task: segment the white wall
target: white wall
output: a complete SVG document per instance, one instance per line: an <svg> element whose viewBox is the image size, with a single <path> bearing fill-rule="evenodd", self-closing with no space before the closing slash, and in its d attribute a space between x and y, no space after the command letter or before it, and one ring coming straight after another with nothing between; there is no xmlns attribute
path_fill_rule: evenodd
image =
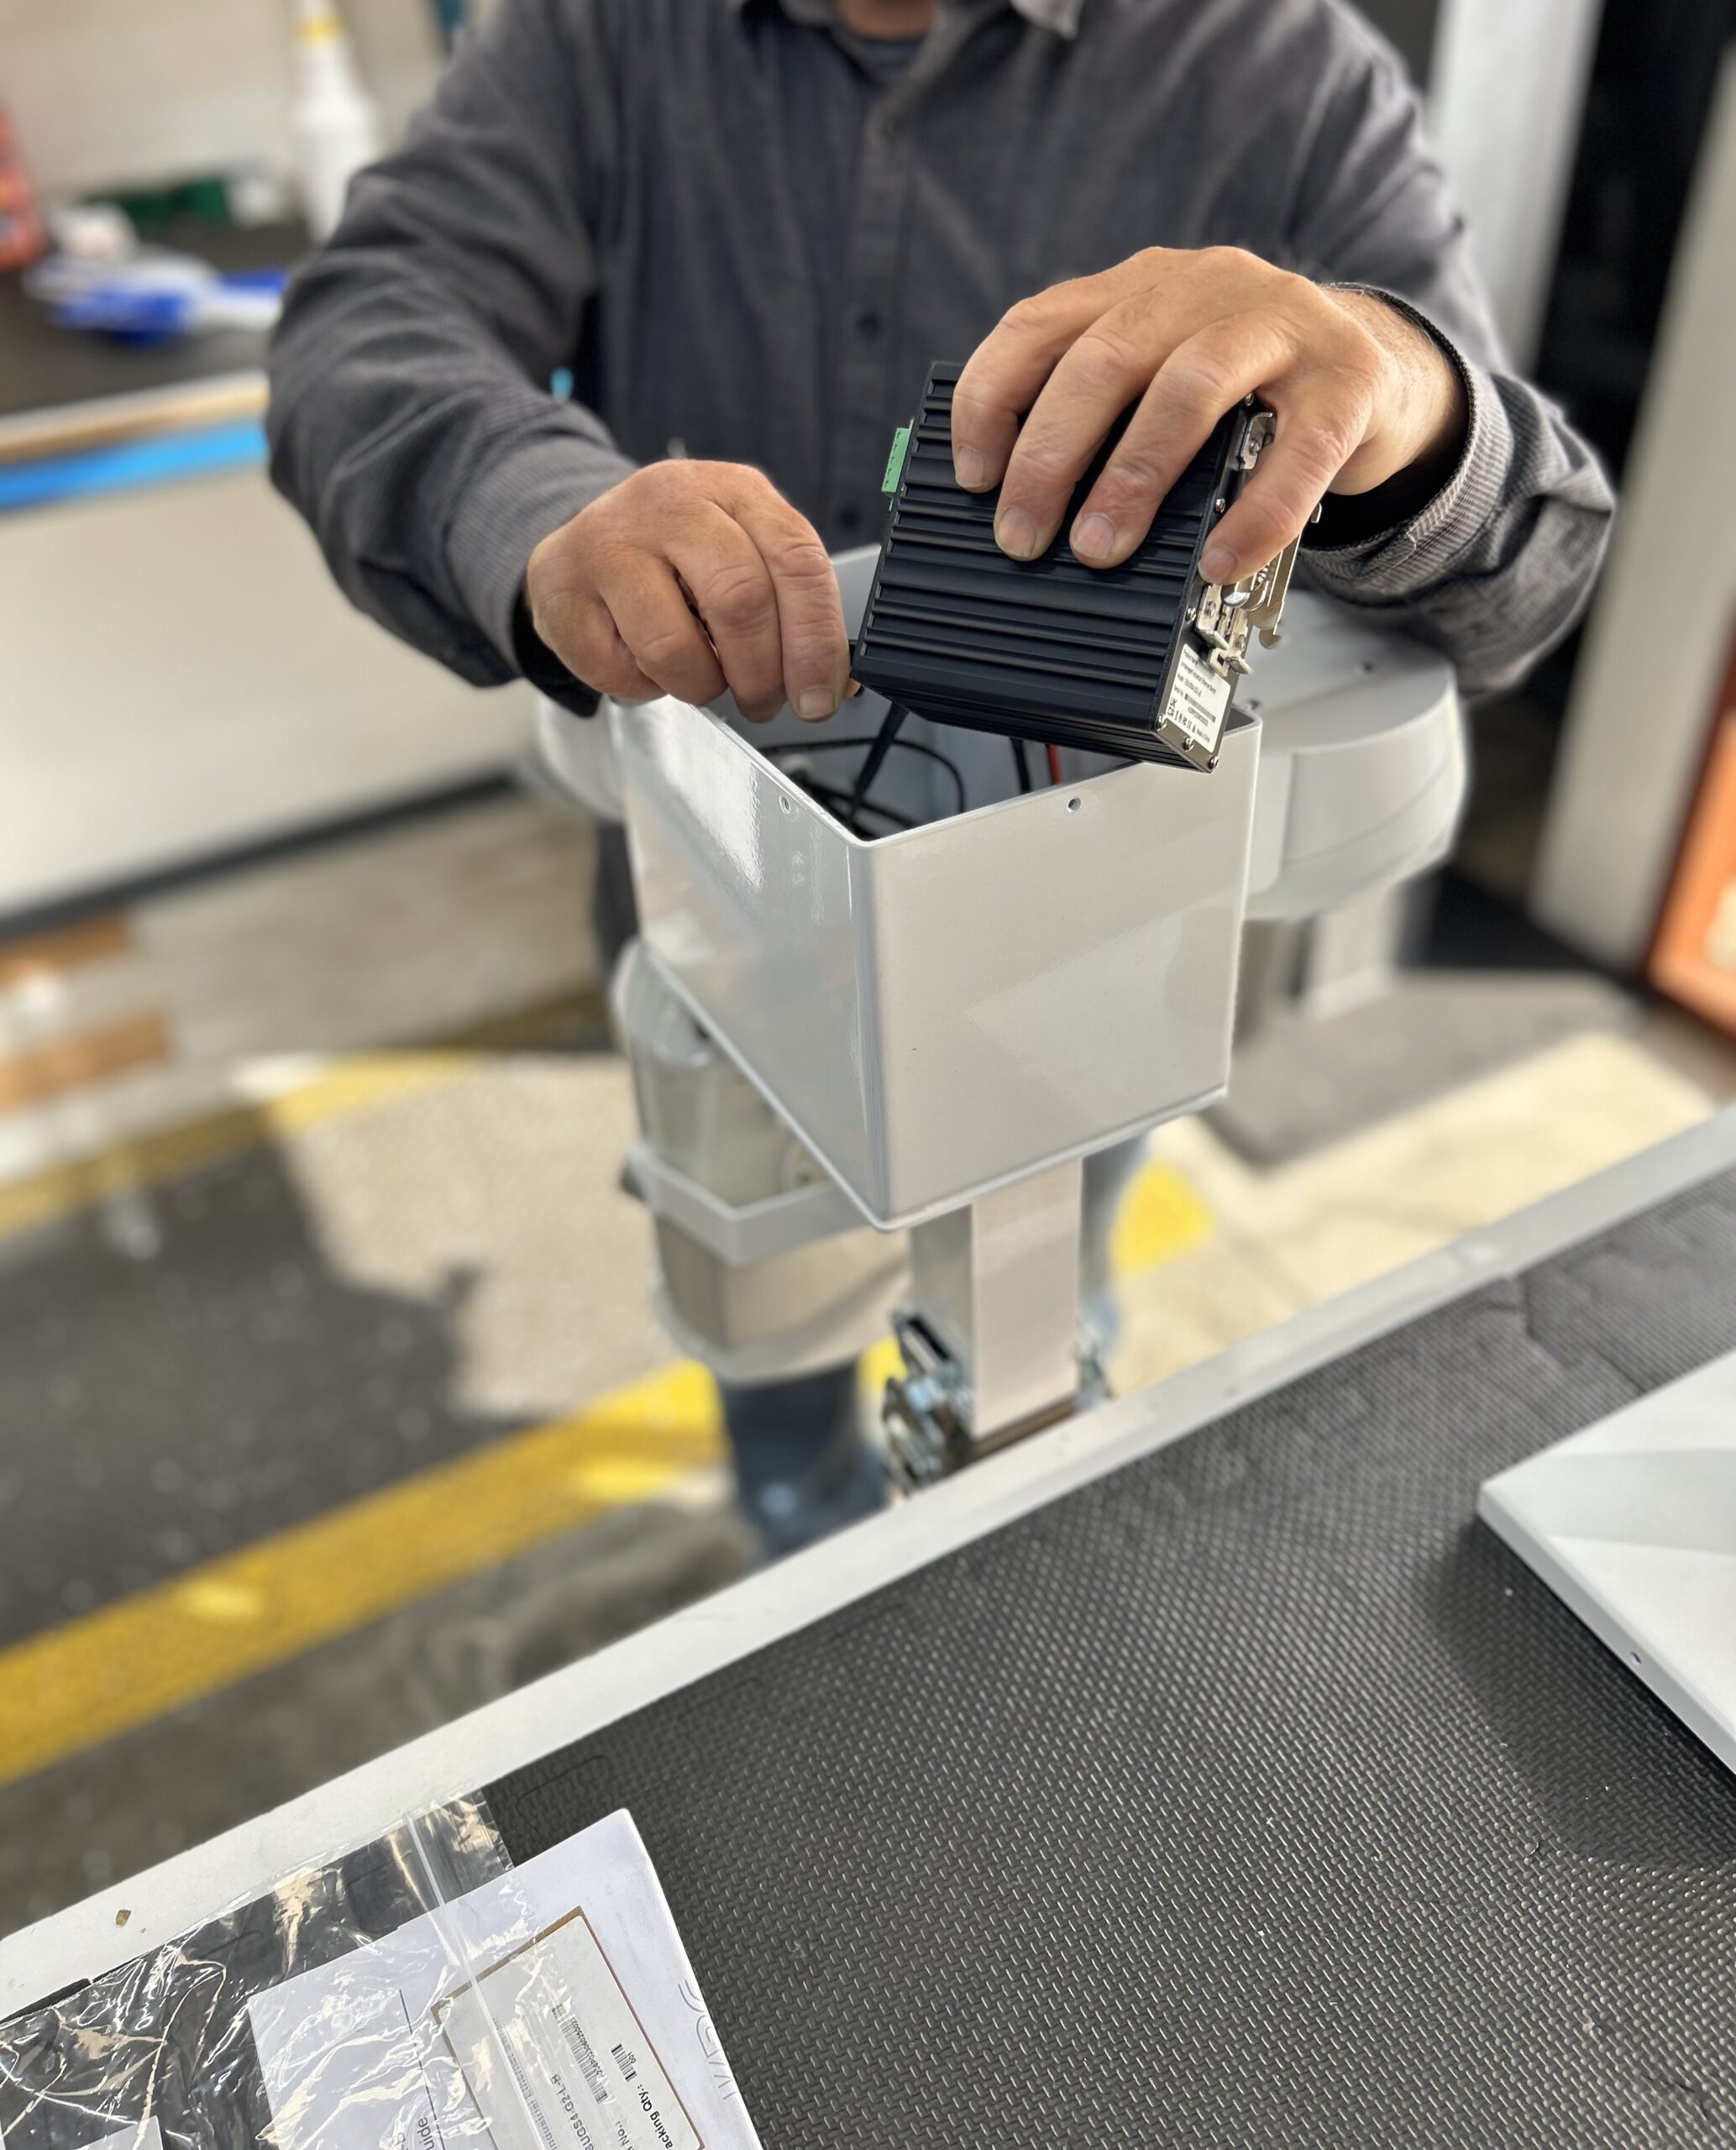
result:
<svg viewBox="0 0 1736 2150"><path fill-rule="evenodd" d="M9 110L38 186L45 193L71 192L113 184L172 178L254 160L286 169L290 63L289 0L0 0L0 100ZM380 100L394 135L432 84L438 65L438 42L425 0L339 0L370 90Z"/></svg>
<svg viewBox="0 0 1736 2150"><path fill-rule="evenodd" d="M1522 367L1535 356L1556 256L1600 17L1602 0L1445 0L1438 19L1429 92L1431 124L1508 352Z"/></svg>
<svg viewBox="0 0 1736 2150"><path fill-rule="evenodd" d="M0 915L26 909L508 768L529 747L534 697L522 685L480 694L352 611L328 579L311 536L256 469L244 469L0 518ZM102 591L100 632L92 632L88 592Z"/></svg>
<svg viewBox="0 0 1736 2150"><path fill-rule="evenodd" d="M1736 613L1736 429L1729 412L1736 366L1736 53L1727 60L1676 264L1635 441L1628 459L1612 557L1578 669L1532 901L1535 915L1565 938L1617 968L1638 968L1649 947L1713 720Z"/></svg>

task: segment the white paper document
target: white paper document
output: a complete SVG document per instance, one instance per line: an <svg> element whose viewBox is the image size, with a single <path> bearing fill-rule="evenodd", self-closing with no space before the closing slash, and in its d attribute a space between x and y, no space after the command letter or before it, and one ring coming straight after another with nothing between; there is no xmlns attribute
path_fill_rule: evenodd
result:
<svg viewBox="0 0 1736 2150"><path fill-rule="evenodd" d="M758 2150L758 2142L648 1854L630 1817L621 1812L386 1938L253 1999L249 2015L281 2150Z"/></svg>

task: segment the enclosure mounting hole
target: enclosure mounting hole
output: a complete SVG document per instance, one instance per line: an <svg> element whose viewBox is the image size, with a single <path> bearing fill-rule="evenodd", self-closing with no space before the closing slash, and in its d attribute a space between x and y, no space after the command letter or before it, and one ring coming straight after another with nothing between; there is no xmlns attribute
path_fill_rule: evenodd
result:
<svg viewBox="0 0 1736 2150"><path fill-rule="evenodd" d="M782 811L787 815L792 810L788 796L779 795L779 803Z"/></svg>
<svg viewBox="0 0 1736 2150"><path fill-rule="evenodd" d="M1083 801L1075 795L1068 800L1067 810L1070 813L1077 813L1080 809Z"/></svg>

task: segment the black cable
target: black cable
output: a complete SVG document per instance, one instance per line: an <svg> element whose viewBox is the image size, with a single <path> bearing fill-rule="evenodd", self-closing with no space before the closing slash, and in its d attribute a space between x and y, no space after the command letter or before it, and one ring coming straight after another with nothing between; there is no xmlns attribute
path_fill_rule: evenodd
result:
<svg viewBox="0 0 1736 2150"><path fill-rule="evenodd" d="M859 737L832 738L813 741L794 740L773 742L763 750L769 759L779 761L813 754L860 750L865 742ZM968 796L963 778L953 759L938 750L918 741L899 738L894 742L894 752L920 756L941 768L953 784L956 799L954 811L961 814L968 810Z"/></svg>
<svg viewBox="0 0 1736 2150"><path fill-rule="evenodd" d="M1021 794L1029 794L1033 789L1031 775L1025 750L1025 744L1022 738L1013 737L1010 740L1018 780L1019 789Z"/></svg>
<svg viewBox="0 0 1736 2150"><path fill-rule="evenodd" d="M852 817L859 811L893 745L909 712L905 704L896 702L889 703L887 713L868 753L850 796L850 811Z"/></svg>
<svg viewBox="0 0 1736 2150"><path fill-rule="evenodd" d="M919 826L913 819L892 808L870 800L851 813L849 795L841 790L810 781L804 788L810 797L832 812L854 833L869 838L869 832L860 827L858 817L864 813L882 818L900 830L909 830Z"/></svg>

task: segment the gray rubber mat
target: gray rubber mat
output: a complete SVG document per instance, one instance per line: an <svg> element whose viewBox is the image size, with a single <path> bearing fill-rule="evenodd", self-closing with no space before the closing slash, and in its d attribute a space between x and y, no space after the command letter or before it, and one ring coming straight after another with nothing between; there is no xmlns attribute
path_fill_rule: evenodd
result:
<svg viewBox="0 0 1736 2150"><path fill-rule="evenodd" d="M0 1241L0 1648L139 1592L426 1469L486 1447L537 1414L469 1408L463 1376L477 1297L495 1281L486 1267L452 1266L425 1291L391 1289L333 1256L328 1224L300 1177L300 1140L279 1141L267 1116L236 1110L217 1125L217 1159ZM443 1141L439 1132L462 1108L457 1083L370 1113L355 1163L382 1206L397 1198L401 1142L418 1138L427 1169L487 1178L494 1244L506 1244L506 1219L531 1236L548 1202L547 1167L517 1142L477 1157L471 1120ZM587 1052L602 1043L601 1008L575 1001L523 1020L540 1052ZM559 1099L541 1101L545 1146L563 1138ZM477 1081L511 1067L506 1054L477 1065Z"/></svg>
<svg viewBox="0 0 1736 2150"><path fill-rule="evenodd" d="M1736 1344L1736 1177L1419 1322L487 1791L509 1849L521 1860L619 1806L630 1807L650 1848L768 2150L1290 2146L1669 2146L1736 2142L1736 1785L1471 1515L1481 1478Z"/></svg>

